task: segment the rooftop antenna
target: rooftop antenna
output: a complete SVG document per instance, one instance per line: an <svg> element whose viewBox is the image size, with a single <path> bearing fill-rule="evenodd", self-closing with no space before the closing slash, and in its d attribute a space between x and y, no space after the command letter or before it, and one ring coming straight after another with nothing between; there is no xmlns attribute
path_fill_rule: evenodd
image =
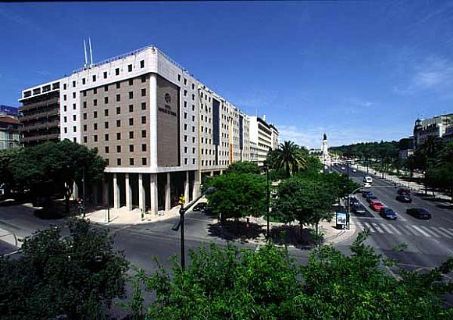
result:
<svg viewBox="0 0 453 320"><path fill-rule="evenodd" d="M84 39L83 43L84 47L84 56L85 60L84 67L85 68L88 66L87 55L86 41Z"/></svg>
<svg viewBox="0 0 453 320"><path fill-rule="evenodd" d="M90 59L90 65L88 66L92 67L93 65L92 49L91 40L90 37L88 41L89 45Z"/></svg>

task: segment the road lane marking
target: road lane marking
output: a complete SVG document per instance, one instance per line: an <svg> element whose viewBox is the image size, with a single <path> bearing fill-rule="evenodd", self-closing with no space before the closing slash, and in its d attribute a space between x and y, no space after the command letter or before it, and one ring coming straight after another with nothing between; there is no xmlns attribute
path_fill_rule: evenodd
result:
<svg viewBox="0 0 453 320"><path fill-rule="evenodd" d="M371 232L374 232L372 233L376 232L373 227L372 227L370 223L364 222L365 227Z"/></svg>
<svg viewBox="0 0 453 320"><path fill-rule="evenodd" d="M416 229L418 231L423 235L426 237L430 237L432 236L420 228L414 225L412 225L412 228Z"/></svg>
<svg viewBox="0 0 453 320"><path fill-rule="evenodd" d="M392 234L393 234L393 232L389 227L389 226L385 224L381 224L380 227L384 229L387 233Z"/></svg>
<svg viewBox="0 0 453 320"><path fill-rule="evenodd" d="M432 235L437 238L441 238L441 236L434 231L433 231L427 227L425 226L419 226L420 229L421 227L421 229L426 231L427 233Z"/></svg>
<svg viewBox="0 0 453 320"><path fill-rule="evenodd" d="M372 223L372 224L379 233L384 233L380 227L377 223Z"/></svg>
<svg viewBox="0 0 453 320"><path fill-rule="evenodd" d="M444 227L439 227L440 230L442 230L447 233L451 235L452 237L453 235L453 231L449 231L453 229L442 228Z"/></svg>
<svg viewBox="0 0 453 320"><path fill-rule="evenodd" d="M388 227L394 230L396 234L401 235L401 232L394 226L389 224Z"/></svg>
<svg viewBox="0 0 453 320"><path fill-rule="evenodd" d="M438 227L436 228L437 232L438 232L443 236L451 239L452 237L453 239L453 236L449 235L448 233L440 229L442 228ZM433 228L432 226L431 228Z"/></svg>
<svg viewBox="0 0 453 320"><path fill-rule="evenodd" d="M411 234L412 235L419 236L419 234L415 231L410 228L410 226L404 226L406 230L407 229Z"/></svg>

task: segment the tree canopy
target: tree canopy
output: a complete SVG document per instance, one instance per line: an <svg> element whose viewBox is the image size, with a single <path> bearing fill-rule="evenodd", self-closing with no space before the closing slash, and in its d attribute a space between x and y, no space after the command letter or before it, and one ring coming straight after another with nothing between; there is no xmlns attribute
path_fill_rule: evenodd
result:
<svg viewBox="0 0 453 320"><path fill-rule="evenodd" d="M225 173L245 173L260 174L260 169L256 163L248 161L238 161L229 165L227 171L226 169Z"/></svg>
<svg viewBox="0 0 453 320"><path fill-rule="evenodd" d="M308 153L306 149L299 146L291 141L285 141L280 144L278 148L274 150L270 150L267 157L267 162L270 167L274 169L284 169L287 177L289 177L297 172L302 169L305 169L307 165L307 161Z"/></svg>

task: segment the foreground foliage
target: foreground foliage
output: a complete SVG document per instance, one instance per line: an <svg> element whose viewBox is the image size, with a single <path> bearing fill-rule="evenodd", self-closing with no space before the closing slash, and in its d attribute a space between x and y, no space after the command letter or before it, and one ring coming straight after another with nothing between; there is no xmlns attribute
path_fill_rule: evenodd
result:
<svg viewBox="0 0 453 320"><path fill-rule="evenodd" d="M83 220L73 220L68 224L69 236L62 237L62 231L56 227L36 233L33 237L26 239L23 244L21 257L13 259L0 258L0 309L1 319L53 319L59 315L64 315L69 319L104 319L105 305L109 305L112 299L124 293L125 273L128 267L128 263L123 256L113 251L112 242L106 231L94 229L89 223Z"/></svg>
<svg viewBox="0 0 453 320"><path fill-rule="evenodd" d="M453 309L443 309L440 298L441 294L453 289L451 285L443 284L439 281L443 272L452 271L453 260L427 274L403 272L401 280L397 280L389 275L383 267L384 260L368 246L364 244L365 235L361 234L352 247L352 256L346 256L330 246L323 246L313 251L306 266L299 265L289 257L287 251L268 244L257 251L243 250L230 246L224 248L214 245L191 252L191 263L184 272L175 262L171 274L162 268L149 277L141 273L137 276L145 283L148 291L155 296L154 302L145 309L135 304L135 319L173 320L180 319L233 319L242 320L275 319L416 319L452 319ZM141 295L136 295L136 301L143 301Z"/></svg>

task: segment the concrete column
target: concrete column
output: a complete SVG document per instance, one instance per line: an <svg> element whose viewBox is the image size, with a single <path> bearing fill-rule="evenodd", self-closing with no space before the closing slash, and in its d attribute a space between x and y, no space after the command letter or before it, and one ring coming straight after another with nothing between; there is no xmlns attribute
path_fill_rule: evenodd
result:
<svg viewBox="0 0 453 320"><path fill-rule="evenodd" d="M210 171L210 175L211 177L214 176L214 171Z"/></svg>
<svg viewBox="0 0 453 320"><path fill-rule="evenodd" d="M116 209L120 208L120 191L117 178L117 174L115 172L113 175L113 208Z"/></svg>
<svg viewBox="0 0 453 320"><path fill-rule="evenodd" d="M200 171L195 171L194 176L194 180L192 194L193 199L195 199L199 196L200 188Z"/></svg>
<svg viewBox="0 0 453 320"><path fill-rule="evenodd" d="M132 190L128 173L126 173L125 176L125 183L126 201L126 206L129 211L133 210L132 209Z"/></svg>
<svg viewBox="0 0 453 320"><path fill-rule="evenodd" d="M158 192L157 177L157 173L154 173L150 174L150 194L151 206L151 210L150 208L151 213L157 214L158 212Z"/></svg>
<svg viewBox="0 0 453 320"><path fill-rule="evenodd" d="M189 177L189 171L186 171L186 177L184 183L184 192L185 204L188 204L190 201L189 197L190 195L189 188L190 184Z"/></svg>
<svg viewBox="0 0 453 320"><path fill-rule="evenodd" d="M77 199L79 198L78 185L77 186L76 182L73 183L73 188L72 195L73 199Z"/></svg>
<svg viewBox="0 0 453 320"><path fill-rule="evenodd" d="M109 205L109 185L108 180L104 178L103 183L103 188L102 201L104 205Z"/></svg>
<svg viewBox="0 0 453 320"><path fill-rule="evenodd" d="M220 170L220 175L224 174L223 173L223 170Z"/></svg>
<svg viewBox="0 0 453 320"><path fill-rule="evenodd" d="M150 118L148 130L149 131L150 151L150 167L157 170L157 143L158 145L157 137L157 114L158 110L157 103L157 78L156 74L152 73L150 75L149 95L150 107Z"/></svg>
<svg viewBox="0 0 453 320"><path fill-rule="evenodd" d="M171 175L169 171L167 174L167 179L165 187L165 211L167 211L171 209Z"/></svg>
<svg viewBox="0 0 453 320"><path fill-rule="evenodd" d="M143 174L139 173L138 182L139 201L139 209L145 211L145 190L143 184Z"/></svg>

